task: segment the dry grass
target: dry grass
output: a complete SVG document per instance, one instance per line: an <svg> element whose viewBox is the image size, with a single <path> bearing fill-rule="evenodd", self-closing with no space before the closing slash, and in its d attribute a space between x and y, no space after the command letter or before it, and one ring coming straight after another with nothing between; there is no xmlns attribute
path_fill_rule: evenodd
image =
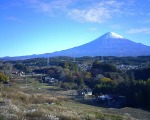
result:
<svg viewBox="0 0 150 120"><path fill-rule="evenodd" d="M16 88L15 90L10 88L7 88L9 89L2 91L4 92L0 92L0 94L1 98L10 99L12 100L10 101L16 102L14 101L20 102L26 104L24 103L29 104L35 104L50 103L57 102L63 100L67 100L67 98L65 97L60 96L56 96L54 97L53 95L44 93L33 93L29 94L31 93L26 93L20 90L18 91Z"/></svg>
<svg viewBox="0 0 150 120"><path fill-rule="evenodd" d="M37 93L33 94L22 92L24 91L19 91L15 89L13 89L11 90L10 88L5 91L1 92L0 96L4 98L5 99L9 100L7 103L8 109L4 109L7 111L7 119L9 119L8 115L9 116L12 116L9 118L14 119L16 119L17 120L26 118L28 120L37 120L35 119L42 120L52 120L52 118L55 119L55 118L61 120L81 120L79 119L89 120L104 119L104 120L108 118L114 120L113 118L117 118L116 119L116 120L121 120L122 117L119 116L119 117L120 119L117 119L118 117L117 115L111 115L103 114L99 109L95 109L95 108L90 109L91 106L82 105L78 103L76 103L70 100L63 96L55 96L55 97L49 94L41 94ZM5 115L4 113L0 115L3 117Z"/></svg>
<svg viewBox="0 0 150 120"><path fill-rule="evenodd" d="M8 88L2 89L4 90L0 92L0 101L6 100L7 101L5 106L0 106L0 120L51 120L100 120L129 120L137 117L129 114L123 114L128 111L125 110L127 109L116 110L118 109L110 109L106 108L106 109L78 103L69 99L65 96L61 96L57 94L56 95L44 92L41 93L37 91L38 92L33 92L29 90L28 91L24 91L18 87L11 87L13 88ZM121 115L117 113L122 112ZM129 111L133 111L133 109L131 110ZM148 112L147 115L149 115Z"/></svg>

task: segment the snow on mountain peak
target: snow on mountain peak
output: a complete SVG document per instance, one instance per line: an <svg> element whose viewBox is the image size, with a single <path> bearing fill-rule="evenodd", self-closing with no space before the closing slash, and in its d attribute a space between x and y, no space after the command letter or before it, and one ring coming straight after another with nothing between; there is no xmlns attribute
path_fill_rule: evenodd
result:
<svg viewBox="0 0 150 120"><path fill-rule="evenodd" d="M111 38L118 38L123 39L123 37L122 36L117 34L113 32L109 32L105 34L102 36L106 39Z"/></svg>

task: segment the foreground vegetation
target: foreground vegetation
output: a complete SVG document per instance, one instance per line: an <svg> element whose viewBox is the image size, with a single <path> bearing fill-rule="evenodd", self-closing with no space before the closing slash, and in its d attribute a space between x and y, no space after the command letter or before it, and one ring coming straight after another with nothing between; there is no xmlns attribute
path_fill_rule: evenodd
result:
<svg viewBox="0 0 150 120"><path fill-rule="evenodd" d="M50 91L49 90L46 86L41 89L38 90L32 86L31 88L32 83L31 83L27 85L31 87L27 87L23 88L22 85L24 84L14 84L13 87L4 86L1 88L3 88L0 93L0 119L3 120L25 120L23 119L30 120L82 120L80 119L88 120L98 120L96 119L103 120L122 120L139 119L143 119L148 120L150 115L149 112L148 112L141 110L129 108L125 108L119 109L111 108L95 107L92 105L88 105L90 101L84 101L84 103L81 103L77 100L76 100L69 96L65 95L61 95L56 92ZM43 87L42 86L39 82L39 87Z"/></svg>
<svg viewBox="0 0 150 120"><path fill-rule="evenodd" d="M72 100L72 99L66 96L63 96L56 93L51 92L47 93L46 89L44 90L37 90L33 88L23 88L19 86L22 84L15 84L14 87L3 86L1 91L0 94L0 118L5 120L18 120L25 119L29 120L31 119L35 120L36 119L53 120L57 119L64 120L68 120L73 119L71 120L86 119L92 119L90 120L97 119L112 119L116 120L116 119L120 120L124 118L124 117L120 115L108 114L102 112L100 108L81 104Z"/></svg>
<svg viewBox="0 0 150 120"><path fill-rule="evenodd" d="M119 120L142 119L146 120L150 119L150 113L148 112L150 108L150 71L150 59L149 55L144 57L128 57L124 58L114 57L104 57L104 61L99 59L102 57L88 57L76 58L64 57L58 57L50 58L48 62L47 59L43 58L39 59L34 59L18 61L1 61L0 64L0 120L14 120L26 119L29 120L41 119L48 120L58 120L56 119L65 120L77 120L81 119L88 120L92 120L96 119L105 120L109 119L112 120ZM109 106L103 106L93 100L101 95L110 95L125 96L126 100L125 108L109 108ZM75 94L74 96L72 91L84 90L89 88L93 91L93 96L89 98L91 99L75 98L79 95ZM46 78L49 78L50 81L47 81ZM55 80L55 82L50 82L51 80ZM140 109L145 109L145 111Z"/></svg>

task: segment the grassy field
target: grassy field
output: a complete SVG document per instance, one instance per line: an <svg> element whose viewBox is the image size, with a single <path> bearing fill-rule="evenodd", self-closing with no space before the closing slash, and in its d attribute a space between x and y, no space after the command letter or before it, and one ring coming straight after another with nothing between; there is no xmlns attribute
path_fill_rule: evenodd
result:
<svg viewBox="0 0 150 120"><path fill-rule="evenodd" d="M128 107L119 109L111 108L106 108L89 104L89 101L81 102L75 99L71 98L72 97L68 94L73 91L64 91L62 90L58 87L40 83L36 78L28 78L27 80L23 78L21 78L14 80L14 82L11 87L5 86L1 86L0 97L0 120L138 120L136 119L143 120L149 120L150 118L150 112L139 109L129 108Z"/></svg>

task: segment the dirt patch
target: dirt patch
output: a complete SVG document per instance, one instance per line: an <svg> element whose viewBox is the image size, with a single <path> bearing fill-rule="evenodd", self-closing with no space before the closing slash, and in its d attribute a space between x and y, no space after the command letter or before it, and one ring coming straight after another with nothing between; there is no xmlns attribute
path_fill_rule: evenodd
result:
<svg viewBox="0 0 150 120"><path fill-rule="evenodd" d="M62 95L70 96L74 96L77 95L77 91L75 90L69 90L65 91L59 91L55 92L58 93Z"/></svg>

